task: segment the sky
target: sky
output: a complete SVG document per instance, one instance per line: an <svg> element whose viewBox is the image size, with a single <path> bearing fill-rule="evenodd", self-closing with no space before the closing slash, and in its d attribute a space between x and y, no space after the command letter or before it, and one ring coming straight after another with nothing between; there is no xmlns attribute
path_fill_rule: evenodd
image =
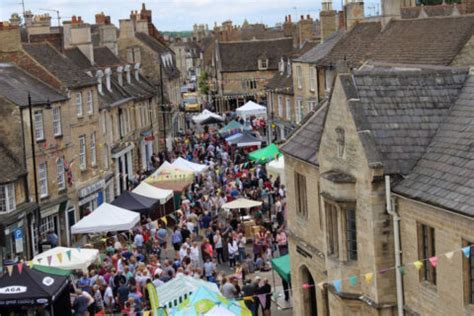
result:
<svg viewBox="0 0 474 316"><path fill-rule="evenodd" d="M70 20L72 15L81 16L84 22L95 23L95 14L101 12L111 16L113 23L118 26L118 20L128 18L131 10L140 10L142 2L146 3L147 8L153 10L153 22L160 31L180 31L191 30L194 23L208 24L211 29L216 21L219 25L222 21L230 19L236 24L241 24L246 19L251 23L261 22L271 26L284 21L285 15L292 14L294 22L301 15L309 14L314 18L318 18L321 7L321 0L147 0L23 0L26 10L30 10L35 14L50 13L51 17L56 18L56 12L50 12L41 9L59 10L63 20ZM8 20L12 12L22 13L22 0L0 0L0 21ZM366 14L373 16L378 7L379 0L365 0L365 6ZM335 9L340 8L342 0L333 0ZM57 26L57 22L55 18L52 23Z"/></svg>

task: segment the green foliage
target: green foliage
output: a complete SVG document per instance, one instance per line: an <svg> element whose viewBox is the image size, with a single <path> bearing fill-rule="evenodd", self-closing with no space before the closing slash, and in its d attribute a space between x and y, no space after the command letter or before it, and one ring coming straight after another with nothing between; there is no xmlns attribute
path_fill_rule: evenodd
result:
<svg viewBox="0 0 474 316"><path fill-rule="evenodd" d="M198 81L198 87L201 94L207 95L208 91L209 91L208 76L207 72L203 71L200 75Z"/></svg>

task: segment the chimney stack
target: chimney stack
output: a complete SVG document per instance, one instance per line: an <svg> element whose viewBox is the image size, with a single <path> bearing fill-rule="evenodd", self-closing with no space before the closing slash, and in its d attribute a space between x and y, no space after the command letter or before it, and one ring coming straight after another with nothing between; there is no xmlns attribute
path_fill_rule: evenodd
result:
<svg viewBox="0 0 474 316"><path fill-rule="evenodd" d="M305 42L310 41L313 37L313 24L314 22L308 13L306 20L304 15L301 16L301 20L297 23L296 30L296 36L293 36L293 46L296 48L301 48L304 44Z"/></svg>
<svg viewBox="0 0 474 316"><path fill-rule="evenodd" d="M21 41L20 30L18 26L13 26L8 22L0 22L0 43L2 43L0 46L0 52L3 53L15 52L21 50Z"/></svg>
<svg viewBox="0 0 474 316"><path fill-rule="evenodd" d="M337 17L337 13L336 11L332 9L332 1L327 1L323 3L323 9L320 13L321 36L321 41L323 41L331 34L337 30L337 24L338 26Z"/></svg>
<svg viewBox="0 0 474 316"><path fill-rule="evenodd" d="M362 1L351 1L353 2L346 3L343 8L345 20L345 25L348 30L352 28L353 25L359 22L364 19L364 2Z"/></svg>
<svg viewBox="0 0 474 316"><path fill-rule="evenodd" d="M140 32L149 35L148 22L145 20L136 20L135 24L136 26L136 32Z"/></svg>
<svg viewBox="0 0 474 316"><path fill-rule="evenodd" d="M135 36L135 26L133 21L129 19L123 19L119 20L120 29L120 33L119 38L134 38Z"/></svg>
<svg viewBox="0 0 474 316"><path fill-rule="evenodd" d="M90 24L84 24L81 17L73 16L71 22L64 22L63 26L64 38L64 47L65 49L77 47L90 61L91 65L95 64L94 60L94 56L92 40Z"/></svg>
<svg viewBox="0 0 474 316"><path fill-rule="evenodd" d="M107 25L111 24L111 20L110 16L106 16L103 11L100 13L96 14L95 17L96 24L101 25Z"/></svg>

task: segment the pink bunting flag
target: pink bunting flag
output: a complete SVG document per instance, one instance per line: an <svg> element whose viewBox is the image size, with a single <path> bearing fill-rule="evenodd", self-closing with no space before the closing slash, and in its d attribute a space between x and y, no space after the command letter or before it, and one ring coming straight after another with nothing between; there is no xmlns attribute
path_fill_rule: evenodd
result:
<svg viewBox="0 0 474 316"><path fill-rule="evenodd" d="M437 266L438 262L438 257L434 256L430 258L429 259L429 260L432 266L435 267Z"/></svg>
<svg viewBox="0 0 474 316"><path fill-rule="evenodd" d="M17 268L19 272L19 274L21 274L23 269L23 263L18 263L17 266Z"/></svg>
<svg viewBox="0 0 474 316"><path fill-rule="evenodd" d="M48 256L47 259L49 267L50 266L52 261L52 256Z"/></svg>
<svg viewBox="0 0 474 316"><path fill-rule="evenodd" d="M9 276L11 276L13 271L13 266L11 265L7 265L9 266L6 266Z"/></svg>

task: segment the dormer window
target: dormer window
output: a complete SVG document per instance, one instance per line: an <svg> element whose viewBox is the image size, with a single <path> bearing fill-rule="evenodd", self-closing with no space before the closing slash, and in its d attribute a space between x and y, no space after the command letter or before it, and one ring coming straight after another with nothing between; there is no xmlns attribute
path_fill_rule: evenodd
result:
<svg viewBox="0 0 474 316"><path fill-rule="evenodd" d="M107 90L109 91L113 90L111 88L111 76L112 72L110 68L106 68L105 70L106 84Z"/></svg>
<svg viewBox="0 0 474 316"><path fill-rule="evenodd" d="M280 74L283 74L285 71L285 62L283 58L282 57L279 63L279 70Z"/></svg>
<svg viewBox="0 0 474 316"><path fill-rule="evenodd" d="M120 86L123 86L123 68L124 67L121 66L117 67L117 76L118 82Z"/></svg>
<svg viewBox="0 0 474 316"><path fill-rule="evenodd" d="M338 127L337 129L336 127L336 134L337 150L337 154L338 158L344 158L345 156L345 132L343 128Z"/></svg>
<svg viewBox="0 0 474 316"><path fill-rule="evenodd" d="M126 65L124 68L124 70L126 74L126 79L128 84L131 84L131 69L130 65Z"/></svg>
<svg viewBox="0 0 474 316"><path fill-rule="evenodd" d="M134 67L135 73L135 78L137 82L140 80L140 65L141 67L140 63L136 63Z"/></svg>
<svg viewBox="0 0 474 316"><path fill-rule="evenodd" d="M259 61L259 70L267 70L268 68L268 59L266 58L260 58Z"/></svg>
<svg viewBox="0 0 474 316"><path fill-rule="evenodd" d="M288 77L290 77L292 73L292 65L290 60L288 60L287 65L287 73Z"/></svg>

